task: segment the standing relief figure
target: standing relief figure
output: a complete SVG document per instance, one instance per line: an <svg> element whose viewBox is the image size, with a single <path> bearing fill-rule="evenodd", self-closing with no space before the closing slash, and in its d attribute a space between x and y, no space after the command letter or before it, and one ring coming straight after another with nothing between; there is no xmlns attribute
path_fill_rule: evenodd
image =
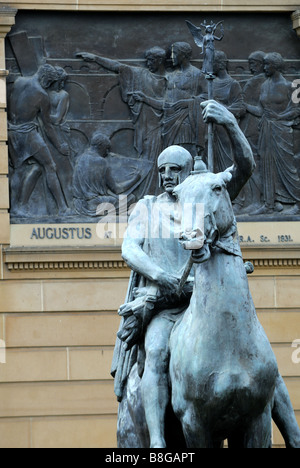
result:
<svg viewBox="0 0 300 468"><path fill-rule="evenodd" d="M51 103L48 91L50 87L57 79L57 71L50 65L42 65L34 76L20 77L15 81L10 97L8 117L8 135L10 162L12 169L12 183L19 187L15 211L20 216L27 216L27 205L39 178L43 177L46 186L52 195L60 215L69 214L70 210L65 199L57 173L57 169L48 145L43 136L43 133L60 154L64 156L69 156L69 146L56 130L51 117Z"/></svg>
<svg viewBox="0 0 300 468"><path fill-rule="evenodd" d="M201 71L190 63L192 54L192 48L188 43L182 42L176 42L171 47L171 59L175 70L167 74L167 86L165 94L161 99L154 99L143 93L135 93L134 97L163 112L162 125L161 133L162 137L163 149L173 145L180 145L189 151L194 157L199 152L203 152L205 144L204 137L204 126L202 116L200 109L200 103L204 100L203 96L206 91L206 84L204 76Z"/></svg>
<svg viewBox="0 0 300 468"><path fill-rule="evenodd" d="M172 45L172 59L173 65L178 68L168 76L168 85L164 109L163 135L165 148L171 145L180 145L189 151L194 156L201 152L205 146L204 137L204 125L200 106L200 102L204 100L203 95L206 90L206 84L204 76L199 69L193 66L190 62L192 54L192 48L188 43L182 42L177 42Z"/></svg>
<svg viewBox="0 0 300 468"><path fill-rule="evenodd" d="M69 147L70 128L66 122L66 120L70 105L70 99L69 95L65 89L65 84L68 76L64 69L60 67L55 67L57 75L57 79L51 86L49 89L49 94L51 105L51 120L54 125L61 136L62 141L65 141Z"/></svg>
<svg viewBox="0 0 300 468"><path fill-rule="evenodd" d="M227 70L228 63L228 59L225 53L221 51L215 51L214 62L214 73L216 77L213 84L213 89L214 99L223 105L234 115L236 119L240 119L245 114L246 109L240 84L230 76ZM233 160L232 147L230 139L222 126L215 126L214 136L215 140L214 144L215 162L214 166L215 172L220 172L225 170L232 165Z"/></svg>
<svg viewBox="0 0 300 468"><path fill-rule="evenodd" d="M258 153L261 159L262 188L263 192L263 206L257 210L255 214L271 214L275 212L283 212L283 214L297 214L299 210L296 203L300 201L300 181L295 163L293 135L293 126L300 113L299 106L294 104L292 100L293 85L283 77L284 61L281 55L274 52L266 55L264 61L264 70L267 79L261 88L260 100L257 106L247 104L247 110L254 115L261 118L258 146Z"/></svg>
<svg viewBox="0 0 300 468"><path fill-rule="evenodd" d="M253 214L261 205L262 190L261 167L260 158L258 154L259 126L261 118L248 112L241 118L240 126L247 139L250 144L254 157L256 165L254 172L236 200L235 207L235 214ZM266 79L264 71L264 58L266 54L261 51L256 51L251 53L248 59L249 67L252 77L247 80L243 88L245 103L255 106L259 105L260 99L261 88Z"/></svg>

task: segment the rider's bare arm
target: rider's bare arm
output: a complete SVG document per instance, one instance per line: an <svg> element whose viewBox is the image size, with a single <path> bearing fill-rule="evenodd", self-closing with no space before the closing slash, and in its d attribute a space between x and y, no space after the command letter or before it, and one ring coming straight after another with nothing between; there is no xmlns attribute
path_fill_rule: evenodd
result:
<svg viewBox="0 0 300 468"><path fill-rule="evenodd" d="M232 178L226 187L232 200L234 200L240 191L252 174L255 168L255 163L252 151L249 143L239 126L237 121L233 114L222 105L214 101L206 101L200 105L203 109L203 117L205 122L213 122L222 125L226 128L232 144L234 159L234 163L230 171L232 174Z"/></svg>

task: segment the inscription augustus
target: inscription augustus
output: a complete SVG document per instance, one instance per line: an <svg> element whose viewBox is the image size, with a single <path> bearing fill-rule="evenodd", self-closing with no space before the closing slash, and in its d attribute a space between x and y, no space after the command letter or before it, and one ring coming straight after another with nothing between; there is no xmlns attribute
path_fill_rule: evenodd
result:
<svg viewBox="0 0 300 468"><path fill-rule="evenodd" d="M87 228L81 227L33 227L31 233L30 240L42 240L46 239L51 240L68 240L73 239L84 240L82 239L88 240L92 238L92 229L88 227ZM256 240L253 235L239 235L239 241L244 244L270 243L271 241L267 235L260 234ZM289 234L285 235L277 235L274 242L283 243L294 243L293 236ZM113 231L107 231L105 237L108 238L113 238Z"/></svg>
<svg viewBox="0 0 300 468"><path fill-rule="evenodd" d="M20 246L26 247L43 245L68 246L89 246L93 245L112 246L121 246L127 226L126 219L121 223L104 222L85 224L87 223L61 224L45 224L11 225L11 246L15 247ZM298 222L279 223L259 223L238 223L239 238L242 248L271 247L292 247L300 245L300 234Z"/></svg>
<svg viewBox="0 0 300 468"><path fill-rule="evenodd" d="M70 240L76 239L81 240L85 239L88 240L92 238L92 233L91 228L75 227L61 228L57 227L51 228L53 227L34 227L31 234L30 239L33 240L42 240L46 239L51 240Z"/></svg>

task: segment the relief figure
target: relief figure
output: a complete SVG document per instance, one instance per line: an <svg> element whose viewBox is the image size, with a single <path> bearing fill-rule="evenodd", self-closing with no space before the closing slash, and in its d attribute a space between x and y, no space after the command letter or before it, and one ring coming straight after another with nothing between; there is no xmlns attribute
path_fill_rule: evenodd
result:
<svg viewBox="0 0 300 468"><path fill-rule="evenodd" d="M216 77L213 84L213 89L214 99L226 107L238 120L245 114L246 109L240 84L230 76L227 70L228 64L228 60L226 54L221 51L215 51L214 66L214 73ZM214 166L215 172L220 172L232 165L233 158L232 151L232 147L229 136L224 128L220 126L215 126L214 133Z"/></svg>
<svg viewBox="0 0 300 468"><path fill-rule="evenodd" d="M75 155L78 150L76 147L77 141L72 141L71 131L70 126L67 121L67 118L70 107L70 98L69 93L65 90L65 86L68 76L64 69L60 67L55 67L57 75L56 81L52 84L48 90L51 106L51 121L60 141L64 142L69 149L68 156L66 157L61 155L47 137L44 131L43 134L44 138L48 145L57 167L57 171L63 192L69 206L72 206L72 193L71 189L73 170ZM40 127L43 131L43 126Z"/></svg>
<svg viewBox="0 0 300 468"><path fill-rule="evenodd" d="M253 114L261 118L258 148L258 153L261 159L261 169L263 185L263 200L264 204L255 214L271 214L275 212L283 212L283 214L297 214L299 210L296 203L300 201L300 181L295 164L293 134L293 126L300 113L299 106L295 105L292 100L293 85L283 77L284 61L281 55L277 53L270 53L265 56L264 63L264 70L267 79L261 88L260 101L258 106L247 104L247 110Z"/></svg>
<svg viewBox="0 0 300 468"><path fill-rule="evenodd" d="M119 202L118 195L122 194L135 185L140 180L141 176L139 172L135 174L129 179L122 183L116 181L116 176L107 161L111 147L110 139L105 135L100 132L97 132L92 136L90 145L84 153L78 158L73 175L73 197L74 207L77 214L89 217L98 217L105 214L111 208L117 208ZM130 205L134 200L133 194L127 198ZM106 204L107 210L104 209Z"/></svg>
<svg viewBox="0 0 300 468"><path fill-rule="evenodd" d="M54 200L60 215L70 214L57 173L57 168L46 141L43 137L43 131L59 153L65 156L69 156L69 147L56 131L51 118L51 104L48 92L49 87L57 80L56 70L51 65L42 65L34 76L26 77L20 77L15 82L11 94L8 111L8 134L10 161L13 172L12 176L13 184L18 192L16 203L18 215L26 215L26 207L39 178L42 177Z"/></svg>
<svg viewBox="0 0 300 468"><path fill-rule="evenodd" d="M137 93L148 96L153 99L161 99L164 97L167 83L165 65L166 51L159 47L153 47L146 51L145 55L146 63L146 67L132 66L127 65L115 60L83 52L77 54L78 57L82 57L85 61L93 61L105 68L118 74L121 91L122 99L129 106L131 113L134 126L134 145L139 157L153 162L153 168L145 182L144 193L148 193L150 189L155 190L155 183L156 179L155 174L156 160L162 149L161 132L161 126L162 110L152 106L147 102L137 98Z"/></svg>
<svg viewBox="0 0 300 468"><path fill-rule="evenodd" d="M189 151L194 156L198 154L198 148L204 149L204 126L200 104L204 99L202 96L206 89L206 84L204 76L199 69L191 65L192 47L187 43L181 42L177 42L172 45L172 61L174 66L179 68L168 75L168 83L164 116L163 128L164 148L173 145L180 145Z"/></svg>
<svg viewBox="0 0 300 468"><path fill-rule="evenodd" d="M240 125L242 130L250 144L254 157L256 163L256 167L251 177L236 201L235 208L235 213L251 214L257 210L261 204L262 186L260 159L258 153L259 130L260 118L259 117L248 112L242 117ZM248 59L249 67L252 77L247 80L243 88L245 103L255 106L259 105L262 84L267 80L264 71L264 58L266 54L261 51L256 51L251 53ZM246 201L249 206L244 206Z"/></svg>
<svg viewBox="0 0 300 468"><path fill-rule="evenodd" d="M171 56L173 65L177 69L167 74L167 87L166 92L162 99L156 100L142 93L136 93L135 97L157 109L163 111L162 130L163 148L173 145L180 145L189 151L194 156L203 150L205 145L204 138L204 126L202 116L200 109L200 103L204 100L202 97L206 90L206 84L204 76L199 69L193 66L190 62L192 54L192 48L188 43L182 42L175 42L171 48Z"/></svg>
<svg viewBox="0 0 300 468"><path fill-rule="evenodd" d="M66 144L69 145L70 128L66 122L69 109L70 105L70 98L68 93L64 88L68 76L64 69L60 67L55 67L57 74L57 80L53 83L49 89L49 94L51 105L51 120L53 124L57 127L57 131L60 132L62 141L65 140Z"/></svg>

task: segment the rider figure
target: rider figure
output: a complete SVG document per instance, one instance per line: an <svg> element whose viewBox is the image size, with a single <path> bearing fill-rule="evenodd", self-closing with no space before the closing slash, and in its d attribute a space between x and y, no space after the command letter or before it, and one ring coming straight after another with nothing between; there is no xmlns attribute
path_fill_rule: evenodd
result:
<svg viewBox="0 0 300 468"><path fill-rule="evenodd" d="M156 197L146 197L138 202L129 220L128 230L123 243L122 254L127 264L139 277L129 301L120 308L120 313L124 318L118 337L127 342L126 348L131 348L137 341L140 352L136 355L141 383L142 398L149 433L151 448L161 448L166 447L164 431L166 407L169 401L168 369L169 365L169 337L175 323L187 309L192 290L193 277L190 273L182 293L178 297L178 289L183 271L189 258L189 253L180 245L176 231L176 226L180 225L180 214L176 208L176 200L173 194L174 188L188 176L192 168L192 158L188 151L178 146L172 146L163 151L158 160L160 183L164 190L163 194ZM234 116L222 105L212 100L202 103L204 121L210 121L225 126L231 140L235 157L233 166L229 169L232 175L231 181L228 185L228 191L232 201L236 197L254 170L255 165L252 152L248 143L240 129ZM292 411L285 386L280 376L275 396L278 400L276 416L288 436L295 428ZM120 355L120 344L116 347L113 365L113 374L115 378L115 387L118 398L122 398L118 374L124 376L124 368L118 359ZM147 314L139 314L137 304L150 305L141 309L147 309ZM162 236L164 222L168 222L168 236ZM288 410L289 418L282 418L284 409ZM130 349L125 360L128 366ZM129 324L126 329L126 319ZM159 217L160 223L155 222ZM153 224L157 225L153 231ZM291 421L290 426L287 420Z"/></svg>

